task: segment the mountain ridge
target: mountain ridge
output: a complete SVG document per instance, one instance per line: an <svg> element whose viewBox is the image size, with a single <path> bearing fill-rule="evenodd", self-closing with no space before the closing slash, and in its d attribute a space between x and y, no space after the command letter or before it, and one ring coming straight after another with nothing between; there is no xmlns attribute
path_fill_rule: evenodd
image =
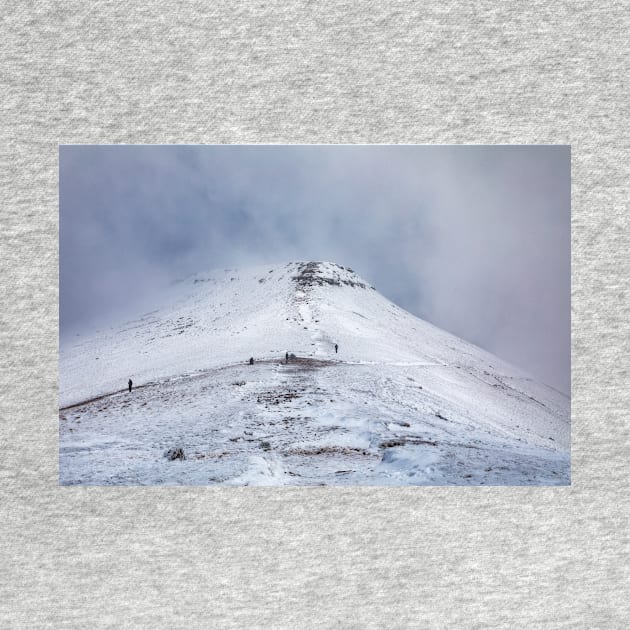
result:
<svg viewBox="0 0 630 630"><path fill-rule="evenodd" d="M199 419L188 428L197 436L199 426L206 426L202 443L192 444L176 421L160 423L164 435L177 434L190 453L202 454L221 444L232 475L221 474L206 483L279 483L298 479L286 466L310 471L301 481L333 483L341 480L320 469L323 461L353 460L356 470L343 483L466 483L465 479L492 484L497 468L468 478L456 473L446 449L484 449L500 460L502 447L513 454L515 470L508 468L500 479L529 483L566 483L569 477L568 456L570 428L568 399L495 356L416 317L387 300L353 270L335 263L307 261L248 269L196 274L177 283L152 310L122 325L65 343L60 352L60 438L67 483L118 482L94 478L87 468L77 436L86 430L70 421L89 418L94 427L90 439L103 442L108 434L102 418L111 423L114 410L150 431L151 419L166 413ZM197 472L178 476L190 463L176 468L151 446L151 463L169 483L201 483L204 467L193 467ZM272 437L243 448L263 425ZM122 389L129 376L141 387L130 395ZM119 483L142 482L123 475ZM357 457L373 464L358 466ZM155 479L155 472L146 472L146 479ZM286 363L286 352L297 357ZM528 457L540 463L530 468ZM132 431L134 441L144 442Z"/></svg>

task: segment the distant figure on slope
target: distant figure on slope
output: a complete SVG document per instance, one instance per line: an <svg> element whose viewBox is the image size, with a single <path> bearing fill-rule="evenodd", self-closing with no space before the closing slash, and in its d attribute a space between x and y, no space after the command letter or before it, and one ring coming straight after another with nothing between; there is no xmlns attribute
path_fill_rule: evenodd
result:
<svg viewBox="0 0 630 630"><path fill-rule="evenodd" d="M131 379L129 379L128 382L128 387L130 393L132 390L132 386L133 384Z"/></svg>
<svg viewBox="0 0 630 630"><path fill-rule="evenodd" d="M252 356L249 360L249 364L252 365L254 364L254 359Z"/></svg>
<svg viewBox="0 0 630 630"><path fill-rule="evenodd" d="M337 354L338 350L338 345L336 342L335 347L335 351Z"/></svg>
<svg viewBox="0 0 630 630"><path fill-rule="evenodd" d="M285 355L285 362L288 363L289 361L289 355L288 350Z"/></svg>

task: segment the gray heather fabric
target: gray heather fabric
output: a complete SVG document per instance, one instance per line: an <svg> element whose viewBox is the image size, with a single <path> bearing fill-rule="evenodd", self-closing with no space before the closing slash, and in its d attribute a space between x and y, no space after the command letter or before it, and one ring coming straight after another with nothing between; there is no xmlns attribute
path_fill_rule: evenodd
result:
<svg viewBox="0 0 630 630"><path fill-rule="evenodd" d="M630 9L627 2L430 3L277 2L187 3L165 0L159 3L75 2L3 3L0 41L1 121L0 177L2 316L0 329L1 513L0 627L7 628L163 627L272 628L625 628L630 620L628 537L629 362L627 209L630 154L628 150ZM571 143L573 184L573 416L572 486L568 488L268 489L104 488L58 487L57 441L58 259L57 159L58 143L388 142L395 143Z"/></svg>

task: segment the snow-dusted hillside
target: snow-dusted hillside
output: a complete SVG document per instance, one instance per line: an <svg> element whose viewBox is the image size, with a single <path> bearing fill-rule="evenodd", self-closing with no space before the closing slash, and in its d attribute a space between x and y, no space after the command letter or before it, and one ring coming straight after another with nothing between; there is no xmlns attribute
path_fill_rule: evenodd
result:
<svg viewBox="0 0 630 630"><path fill-rule="evenodd" d="M417 318L394 305L351 270L332 263L290 263L284 266L201 274L184 280L156 300L156 308L123 325L60 344L60 479L62 484L267 484L316 485L569 484L570 400L492 355ZM169 460L164 453L179 446L186 459ZM135 381L132 393L125 389L128 377ZM286 351L297 356L286 364Z"/></svg>

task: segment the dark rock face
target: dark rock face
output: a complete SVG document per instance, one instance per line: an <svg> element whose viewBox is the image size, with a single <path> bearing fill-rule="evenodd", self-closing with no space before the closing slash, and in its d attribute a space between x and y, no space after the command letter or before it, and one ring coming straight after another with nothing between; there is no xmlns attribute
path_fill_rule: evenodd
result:
<svg viewBox="0 0 630 630"><path fill-rule="evenodd" d="M324 285L341 286L343 285L365 289L368 288L366 284L357 280L347 277L349 274L354 275L353 270L339 265L334 265L335 269L332 273L328 270L322 268L322 263L318 262L310 262L306 263L298 263L298 274L291 277L301 289L312 287L316 285L322 286Z"/></svg>

